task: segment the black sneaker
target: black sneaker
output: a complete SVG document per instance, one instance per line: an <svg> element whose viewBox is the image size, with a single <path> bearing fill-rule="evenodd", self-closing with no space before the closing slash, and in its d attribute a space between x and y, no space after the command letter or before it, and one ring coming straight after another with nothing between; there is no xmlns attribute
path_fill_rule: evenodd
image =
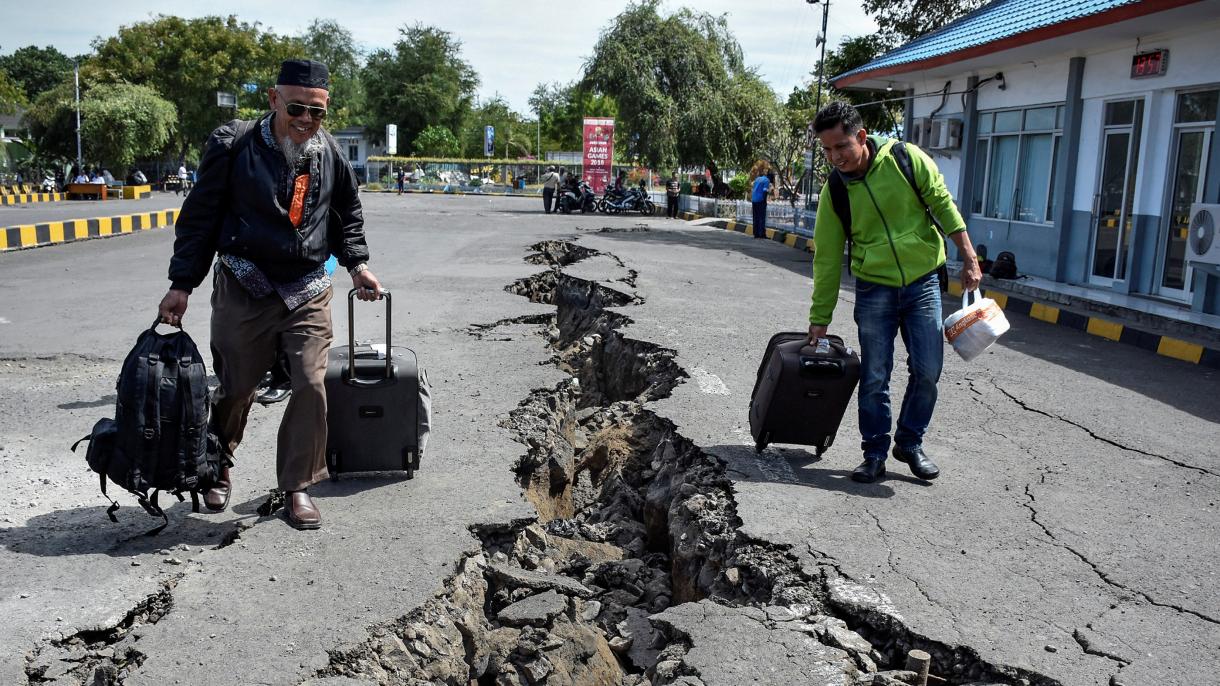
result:
<svg viewBox="0 0 1220 686"><path fill-rule="evenodd" d="M892 452L893 457L898 460L907 463L912 473L917 477L923 480L933 480L939 476L940 471L936 464L931 461L924 452L921 446L914 446L905 448L895 445Z"/></svg>
<svg viewBox="0 0 1220 686"><path fill-rule="evenodd" d="M255 401L263 405L268 405L280 402L288 398L291 394L291 388L287 386L279 387L267 387L259 389L259 392Z"/></svg>
<svg viewBox="0 0 1220 686"><path fill-rule="evenodd" d="M885 465L885 458L883 456L879 458L866 458L858 467L853 470L851 477L853 481L864 483L873 483L883 478L886 472Z"/></svg>

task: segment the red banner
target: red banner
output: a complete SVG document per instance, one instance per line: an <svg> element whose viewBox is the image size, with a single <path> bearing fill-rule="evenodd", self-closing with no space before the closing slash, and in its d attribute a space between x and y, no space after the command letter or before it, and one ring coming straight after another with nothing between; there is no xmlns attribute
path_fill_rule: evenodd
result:
<svg viewBox="0 0 1220 686"><path fill-rule="evenodd" d="M613 158L613 146L614 118L585 118L583 129L583 176L590 184L595 194L602 195L611 178Z"/></svg>

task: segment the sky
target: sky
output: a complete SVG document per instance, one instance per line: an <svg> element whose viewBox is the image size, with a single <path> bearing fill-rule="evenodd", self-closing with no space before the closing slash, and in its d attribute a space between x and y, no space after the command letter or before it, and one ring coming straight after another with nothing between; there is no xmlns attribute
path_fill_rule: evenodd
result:
<svg viewBox="0 0 1220 686"><path fill-rule="evenodd" d="M53 46L70 56L89 52L93 38L113 36L120 26L146 20L161 12L187 17L236 14L242 21L261 23L263 29L296 36L316 18L333 18L346 27L365 51L392 47L401 26L419 22L449 31L462 42L462 56L479 72L479 98L501 95L518 113L529 113L528 98L538 83L577 80L601 32L627 4L622 2L565 3L561 2L470 0L384 0L372 3L367 0L300 0L273 2L250 0L239 2L209 0L161 5L159 10L149 11L150 3L119 0L86 2L63 0L50 12L38 3L22 2L5 9L0 29L0 55L26 45ZM746 60L783 99L797 86L807 82L819 56L815 40L821 28L821 6L798 0L703 0L696 2L669 0L663 6L663 12L686 7L716 15L727 14L731 29L742 46ZM830 7L828 47L834 48L843 38L871 33L877 25L855 3L836 0Z"/></svg>

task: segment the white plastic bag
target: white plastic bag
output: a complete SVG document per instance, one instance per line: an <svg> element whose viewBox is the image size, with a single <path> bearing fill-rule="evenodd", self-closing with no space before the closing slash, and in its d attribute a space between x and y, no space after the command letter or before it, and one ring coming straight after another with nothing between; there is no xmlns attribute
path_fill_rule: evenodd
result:
<svg viewBox="0 0 1220 686"><path fill-rule="evenodd" d="M1001 335L1009 330L1010 325L1002 310L994 300L982 297L977 290L963 293L962 308L949 316L944 323L946 339L964 360L970 361L990 347ZM972 305L970 301L971 293L975 296Z"/></svg>

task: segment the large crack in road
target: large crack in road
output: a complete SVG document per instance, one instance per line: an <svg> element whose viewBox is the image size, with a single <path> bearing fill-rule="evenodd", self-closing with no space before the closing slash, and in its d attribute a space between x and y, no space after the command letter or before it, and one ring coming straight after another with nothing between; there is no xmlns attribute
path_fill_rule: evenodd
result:
<svg viewBox="0 0 1220 686"><path fill-rule="evenodd" d="M802 646L786 653L812 684L906 683L911 674L895 670L913 648L933 655L933 672L949 684L1057 685L1058 681L1025 669L986 662L969 646L945 644L909 630L884 596L843 576L832 559L809 572L787 548L742 535L733 492L724 464L678 433L673 423L646 408L647 402L664 398L688 375L676 362L676 352L620 333L630 318L614 309L643 303L641 297L566 274L562 268L597 255L618 259L565 240L536 243L526 261L550 268L506 287L509 291L556 307L554 317L508 320L470 329L471 336L490 337L498 327L534 324L554 354L550 361L570 376L552 388L535 389L502 422L527 448L514 470L539 518L472 528L483 549L463 559L433 599L414 612L374 628L367 642L332 650L329 665L314 676L363 678L381 684L704 684L698 669L686 659L695 646L685 621L713 621L731 611L751 620L771 644Z"/></svg>

